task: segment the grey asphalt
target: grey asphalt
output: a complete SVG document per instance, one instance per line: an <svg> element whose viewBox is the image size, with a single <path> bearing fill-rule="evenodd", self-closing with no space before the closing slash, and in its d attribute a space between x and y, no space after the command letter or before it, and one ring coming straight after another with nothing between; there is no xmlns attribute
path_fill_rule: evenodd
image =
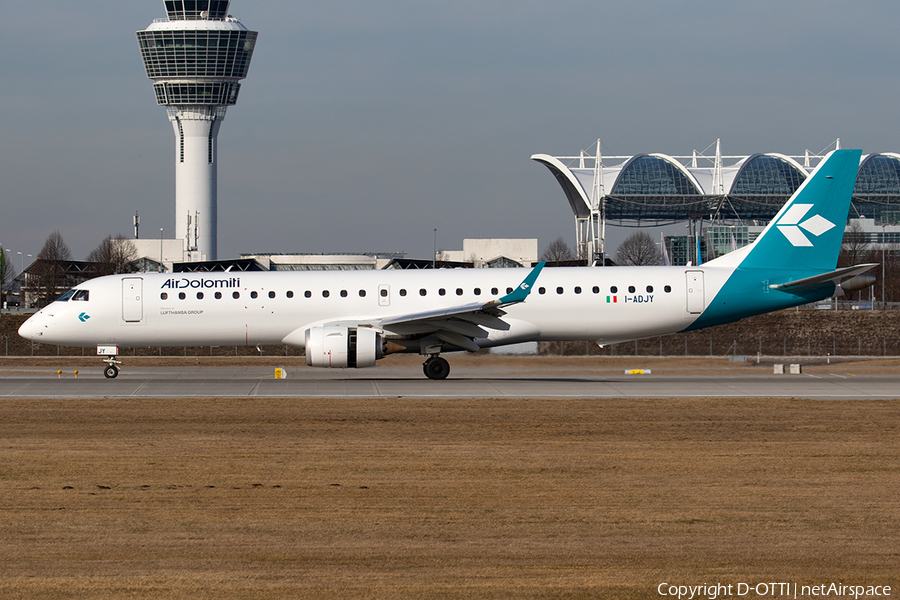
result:
<svg viewBox="0 0 900 600"><path fill-rule="evenodd" d="M900 374L861 373L780 375L725 369L708 374L691 373L627 375L622 371L593 371L573 369L543 369L538 374L521 368L497 372L485 367L463 367L454 369L447 381L427 380L417 367L379 367L363 370L323 370L300 367L288 368L288 379L274 379L274 367L128 367L127 363L117 379L108 380L103 377L101 366L81 369L76 378L69 367L60 378L54 369L31 369L27 372L0 368L0 398L132 398L211 397L446 398L569 398L762 397L824 399L873 399L900 398Z"/></svg>

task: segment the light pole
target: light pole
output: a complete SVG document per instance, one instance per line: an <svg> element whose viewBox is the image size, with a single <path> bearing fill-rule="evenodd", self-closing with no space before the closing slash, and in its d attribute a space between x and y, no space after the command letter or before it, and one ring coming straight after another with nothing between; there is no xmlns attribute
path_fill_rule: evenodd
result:
<svg viewBox="0 0 900 600"><path fill-rule="evenodd" d="M163 271L163 228L160 228L160 253L159 272L162 273Z"/></svg>
<svg viewBox="0 0 900 600"><path fill-rule="evenodd" d="M436 244L437 228L433 229L434 234L433 255L433 263L432 268L435 269L436 267Z"/></svg>
<svg viewBox="0 0 900 600"><path fill-rule="evenodd" d="M882 279L881 277L882 285L882 310L886 309L885 288L885 258L886 236L886 225L883 221L882 225L883 233L881 243L882 241Z"/></svg>

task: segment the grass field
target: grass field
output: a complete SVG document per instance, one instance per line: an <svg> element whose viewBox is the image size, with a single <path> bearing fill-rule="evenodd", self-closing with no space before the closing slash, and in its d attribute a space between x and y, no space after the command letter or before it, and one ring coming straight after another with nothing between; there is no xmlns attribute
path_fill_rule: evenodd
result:
<svg viewBox="0 0 900 600"><path fill-rule="evenodd" d="M361 400L284 399L94 400L0 400L0 598L341 598L658 598L658 584L789 582L891 585L900 589L900 403L895 401L691 400Z"/></svg>

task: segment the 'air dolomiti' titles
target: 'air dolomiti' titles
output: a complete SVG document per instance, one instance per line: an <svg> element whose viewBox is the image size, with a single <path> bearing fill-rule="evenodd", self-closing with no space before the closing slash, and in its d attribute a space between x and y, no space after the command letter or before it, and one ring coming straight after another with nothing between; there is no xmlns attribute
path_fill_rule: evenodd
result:
<svg viewBox="0 0 900 600"><path fill-rule="evenodd" d="M211 289L234 288L240 287L240 278L235 277L226 279L209 279L203 278L199 279L177 278L173 278L167 279L160 289L186 289L190 288L197 289Z"/></svg>

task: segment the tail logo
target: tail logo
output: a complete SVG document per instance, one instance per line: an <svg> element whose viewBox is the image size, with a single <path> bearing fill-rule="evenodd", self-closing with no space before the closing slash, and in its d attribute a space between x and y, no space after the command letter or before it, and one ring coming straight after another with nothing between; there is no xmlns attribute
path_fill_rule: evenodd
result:
<svg viewBox="0 0 900 600"><path fill-rule="evenodd" d="M776 226L794 247L813 247L812 243L802 230L818 237L836 226L820 215L816 215L800 223L812 207L812 204L796 204L791 206Z"/></svg>

